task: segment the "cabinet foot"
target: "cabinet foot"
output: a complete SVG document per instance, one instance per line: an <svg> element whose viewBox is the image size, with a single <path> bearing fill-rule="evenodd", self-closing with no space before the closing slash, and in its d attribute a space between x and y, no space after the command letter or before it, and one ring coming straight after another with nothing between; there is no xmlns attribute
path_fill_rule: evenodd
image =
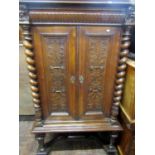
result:
<svg viewBox="0 0 155 155"><path fill-rule="evenodd" d="M38 150L36 154L37 155L49 155L49 154L52 150L52 145L59 137L59 135L56 135L47 143L46 144L44 138L45 140L45 134L37 134L36 136L36 140L37 140L39 145Z"/></svg>
<svg viewBox="0 0 155 155"><path fill-rule="evenodd" d="M51 148L52 147L48 147L44 146L44 149L42 149L38 148L38 150L36 154L37 155L50 155L48 154L52 151Z"/></svg>
<svg viewBox="0 0 155 155"><path fill-rule="evenodd" d="M48 153L44 151L42 152L37 152L36 155L48 155Z"/></svg>
<svg viewBox="0 0 155 155"><path fill-rule="evenodd" d="M110 136L110 144L105 146L104 147L104 148L108 155L118 155L117 150L114 144L115 143L115 139L119 136L118 135L117 133L111 133Z"/></svg>
<svg viewBox="0 0 155 155"><path fill-rule="evenodd" d="M104 150L106 151L107 155L118 155L117 150L115 146L111 147L109 147L109 144L108 146L104 146Z"/></svg>
<svg viewBox="0 0 155 155"><path fill-rule="evenodd" d="M38 150L36 154L37 155L48 155L47 148L46 148L44 143L45 135L46 134L37 134L36 137L37 142L38 140L39 147L38 145Z"/></svg>

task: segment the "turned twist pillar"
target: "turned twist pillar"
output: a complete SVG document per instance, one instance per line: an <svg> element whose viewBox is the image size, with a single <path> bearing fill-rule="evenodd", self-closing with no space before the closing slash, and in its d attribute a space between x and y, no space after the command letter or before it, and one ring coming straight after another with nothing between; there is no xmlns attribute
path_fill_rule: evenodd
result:
<svg viewBox="0 0 155 155"><path fill-rule="evenodd" d="M32 95L35 111L35 126L41 126L42 122L41 123L42 118L41 111L40 100L39 89L37 77L37 72L35 64L34 54L33 50L32 39L30 31L30 26L28 25L24 25L22 26L23 28L23 34L24 38L23 45L25 47L25 51L27 66L29 73L28 72L30 79L30 85L32 93Z"/></svg>
<svg viewBox="0 0 155 155"><path fill-rule="evenodd" d="M114 90L113 99L111 115L111 120L113 123L117 121L117 117L119 112L119 105L121 101L122 97L124 83L125 79L126 69L127 66L126 63L129 50L128 47L129 49L130 43L130 34L131 36L130 31L131 27L126 25L125 30L122 35L121 46L120 55L118 65L116 77L115 86Z"/></svg>

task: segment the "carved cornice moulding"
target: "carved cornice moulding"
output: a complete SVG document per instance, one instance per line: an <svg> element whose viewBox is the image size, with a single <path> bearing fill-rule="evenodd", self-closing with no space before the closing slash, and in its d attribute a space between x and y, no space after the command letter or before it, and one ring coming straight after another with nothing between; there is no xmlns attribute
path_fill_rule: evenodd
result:
<svg viewBox="0 0 155 155"><path fill-rule="evenodd" d="M134 6L130 6L128 9L128 10L125 20L125 25L134 25L135 23L135 7Z"/></svg>
<svg viewBox="0 0 155 155"><path fill-rule="evenodd" d="M19 23L22 24L29 24L29 12L27 6L24 4L20 4L19 7Z"/></svg>
<svg viewBox="0 0 155 155"><path fill-rule="evenodd" d="M111 13L104 11L97 11L99 12L93 11L85 11L81 12L75 11L30 11L30 19L32 22L33 23L51 23L49 22L54 23L87 23L89 24L94 23L98 24L97 23L103 24L105 23L118 24L123 23L125 18L125 14L118 12L120 13Z"/></svg>
<svg viewBox="0 0 155 155"><path fill-rule="evenodd" d="M20 24L31 24L29 23L36 25L60 25L64 24L67 25L73 24L76 25L108 25L115 26L130 25L134 25L134 5L128 5L122 8L117 6L110 8L105 5L101 6L93 7L93 5L90 7L82 8L77 6L72 8L72 6L66 4L65 6L63 5L48 9L48 7L43 5L41 6L43 7L38 8L37 4L29 4L28 1L21 1L20 2L19 18ZM107 3L109 1L103 1ZM60 1L56 1L59 2L56 4L60 3ZM29 1L31 3L34 1ZM47 2L45 1L44 1L45 4ZM43 1L39 1L41 2L43 3Z"/></svg>

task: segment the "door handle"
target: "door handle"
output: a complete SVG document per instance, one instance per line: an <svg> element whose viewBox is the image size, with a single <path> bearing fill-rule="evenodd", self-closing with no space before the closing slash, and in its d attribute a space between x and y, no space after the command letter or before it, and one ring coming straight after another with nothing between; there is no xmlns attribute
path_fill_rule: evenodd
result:
<svg viewBox="0 0 155 155"><path fill-rule="evenodd" d="M79 77L79 80L80 84L83 84L84 80L84 78L81 74Z"/></svg>
<svg viewBox="0 0 155 155"><path fill-rule="evenodd" d="M70 78L70 81L73 85L75 82L75 76L72 75Z"/></svg>

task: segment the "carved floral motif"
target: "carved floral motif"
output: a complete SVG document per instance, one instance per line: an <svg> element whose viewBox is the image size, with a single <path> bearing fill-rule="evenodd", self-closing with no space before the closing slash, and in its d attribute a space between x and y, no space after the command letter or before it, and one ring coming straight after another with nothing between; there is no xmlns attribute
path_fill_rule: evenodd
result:
<svg viewBox="0 0 155 155"><path fill-rule="evenodd" d="M50 105L52 112L62 112L67 111L66 90L65 79L66 75L65 56L65 38L63 37L59 38L53 37L46 37L46 41L47 49L46 48L47 54L48 67L47 70L49 71L50 75L49 81L50 87L50 91L49 89L50 95Z"/></svg>
<svg viewBox="0 0 155 155"><path fill-rule="evenodd" d="M103 100L104 88L104 69L106 65L107 52L108 48L108 38L104 37L90 37L88 41L88 55L87 74L87 78L88 76L87 83L88 88L87 93L87 110L90 111L102 111Z"/></svg>

